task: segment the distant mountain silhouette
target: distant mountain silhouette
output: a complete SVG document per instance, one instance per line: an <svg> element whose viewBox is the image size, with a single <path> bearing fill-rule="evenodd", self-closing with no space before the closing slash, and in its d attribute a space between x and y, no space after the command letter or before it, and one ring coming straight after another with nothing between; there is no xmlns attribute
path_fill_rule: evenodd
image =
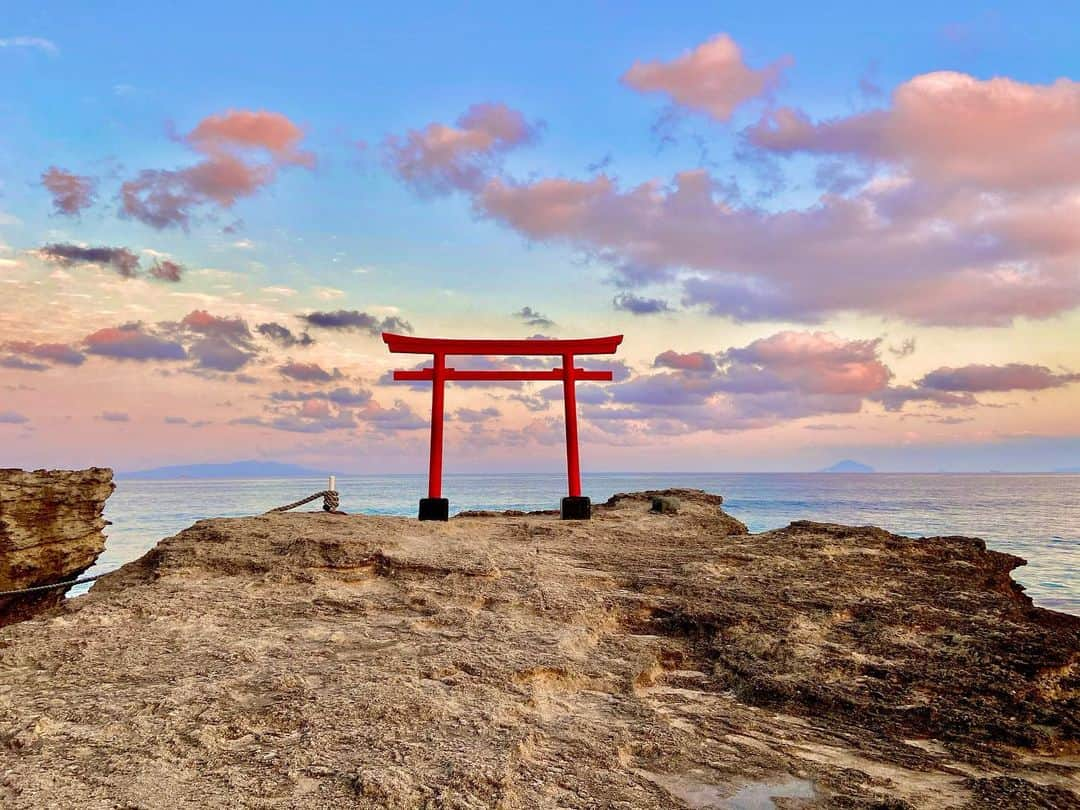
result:
<svg viewBox="0 0 1080 810"><path fill-rule="evenodd" d="M191 479L227 479L250 478L305 477L324 476L323 472L292 464L267 461L248 460L228 463L216 463L166 466L145 470L118 473L117 478L153 480Z"/></svg>
<svg viewBox="0 0 1080 810"><path fill-rule="evenodd" d="M874 468L853 460L845 459L819 471L827 473L871 473L875 472Z"/></svg>

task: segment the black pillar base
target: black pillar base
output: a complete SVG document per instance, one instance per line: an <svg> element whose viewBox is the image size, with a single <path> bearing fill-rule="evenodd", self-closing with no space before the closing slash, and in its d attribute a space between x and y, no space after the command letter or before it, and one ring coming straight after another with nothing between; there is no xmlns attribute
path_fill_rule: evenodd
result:
<svg viewBox="0 0 1080 810"><path fill-rule="evenodd" d="M579 496L569 496L562 498L560 508L560 516L562 520L587 520L591 518L591 501L589 497Z"/></svg>
<svg viewBox="0 0 1080 810"><path fill-rule="evenodd" d="M445 498L422 498L419 503L419 520L424 521L447 521L449 516L449 501Z"/></svg>

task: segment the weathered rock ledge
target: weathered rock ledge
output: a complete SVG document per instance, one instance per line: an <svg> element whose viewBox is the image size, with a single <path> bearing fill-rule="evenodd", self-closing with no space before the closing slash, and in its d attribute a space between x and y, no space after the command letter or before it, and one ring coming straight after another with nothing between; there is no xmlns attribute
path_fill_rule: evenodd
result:
<svg viewBox="0 0 1080 810"><path fill-rule="evenodd" d="M879 530L803 522L755 536L720 510L718 497L682 490L678 515L650 513L645 494L615 496L588 522L561 522L550 515L474 516L439 524L392 518L295 513L198 522L48 615L0 630L0 805L13 808L378 807L618 808L745 807L773 795L777 807L1080 807L1080 619L1035 608L1008 575L1022 561L969 538L908 539Z"/></svg>
<svg viewBox="0 0 1080 810"><path fill-rule="evenodd" d="M92 565L105 546L103 508L114 488L112 471L103 467L75 471L0 469L0 592L56 583L75 578ZM64 599L64 588L15 597L0 597L0 626L24 619L58 604Z"/></svg>

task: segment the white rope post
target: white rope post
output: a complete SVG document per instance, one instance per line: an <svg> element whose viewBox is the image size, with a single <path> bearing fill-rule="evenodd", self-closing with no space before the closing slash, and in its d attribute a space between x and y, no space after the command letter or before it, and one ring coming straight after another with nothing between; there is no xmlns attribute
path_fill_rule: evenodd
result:
<svg viewBox="0 0 1080 810"><path fill-rule="evenodd" d="M336 476L330 474L329 481L328 490L332 491L336 491Z"/></svg>

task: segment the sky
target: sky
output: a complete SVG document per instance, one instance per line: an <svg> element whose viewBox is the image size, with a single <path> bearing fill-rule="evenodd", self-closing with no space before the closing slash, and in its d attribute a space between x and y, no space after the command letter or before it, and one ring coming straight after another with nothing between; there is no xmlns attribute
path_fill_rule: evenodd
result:
<svg viewBox="0 0 1080 810"><path fill-rule="evenodd" d="M625 334L617 356L584 358L582 366L614 370L614 382L578 385L584 471L808 471L851 457L885 471L1022 471L1080 467L1080 52L1074 47L1080 14L1057 3L626 3L465 4L273 3L45 3L9 5L0 19L0 467L144 467L250 459L292 462L343 474L425 471L431 394L423 384L393 383L390 372L425 360L386 352L382 331L437 337L565 338ZM564 463L561 390L541 383L456 384L447 391L446 471L559 471ZM454 358L456 367L523 368L537 359Z"/></svg>

